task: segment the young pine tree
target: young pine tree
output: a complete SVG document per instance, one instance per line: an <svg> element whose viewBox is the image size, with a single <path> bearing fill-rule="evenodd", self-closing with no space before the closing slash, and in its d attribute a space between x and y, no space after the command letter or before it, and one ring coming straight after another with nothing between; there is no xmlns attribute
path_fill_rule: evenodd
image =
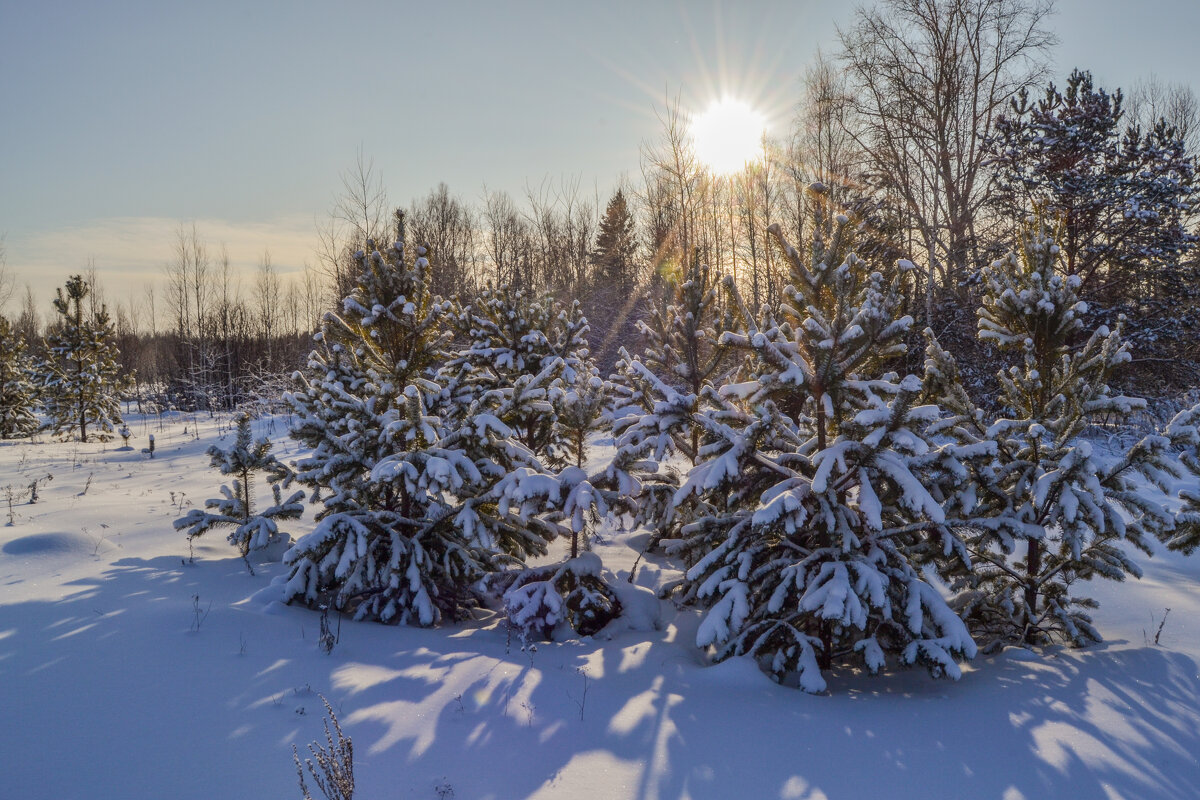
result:
<svg viewBox="0 0 1200 800"><path fill-rule="evenodd" d="M37 392L31 377L33 370L33 361L28 357L26 344L22 336L5 317L0 316L0 439L18 438L30 435L37 430L38 422L35 412Z"/></svg>
<svg viewBox="0 0 1200 800"><path fill-rule="evenodd" d="M1181 506L1176 517L1176 526L1163 539L1169 548L1190 554L1200 547L1200 403L1178 413L1168 424L1164 433L1179 456L1178 462L1172 464L1173 469L1168 470L1168 479L1180 479L1179 497Z"/></svg>
<svg viewBox="0 0 1200 800"><path fill-rule="evenodd" d="M552 534L535 514L523 520L504 502L530 495L529 485L545 478L542 466L502 420L508 414L523 414L536 399L528 391L483 392L450 419L440 415L449 379L444 371L453 305L430 295L427 262L419 248L416 260L406 257L402 215L398 215L398 241L383 254L371 243L355 256L359 277L340 314L327 314L317 338L319 344L289 401L299 419L291 435L313 451L299 463L298 480L314 488L312 499L323 503L315 530L299 540L285 558L291 569L284 599L330 604L379 621L433 625L445 617L457 618L479 601L473 587L480 578L532 553L543 553Z"/></svg>
<svg viewBox="0 0 1200 800"><path fill-rule="evenodd" d="M679 484L679 476L666 462L674 456L689 467L699 462L703 431L694 419L704 393L723 377L733 358L729 348L720 343L720 332L732 326L730 314L721 305L712 271L695 258L680 284L675 286L670 301L663 300L653 308L648 320L638 322L646 346L642 356L634 356L622 347L613 382L614 399L609 418L620 460L644 473L639 483L642 491L639 520L657 529L662 536L675 524L675 506L669 499Z"/></svg>
<svg viewBox="0 0 1200 800"><path fill-rule="evenodd" d="M678 454L693 465L697 462L701 431L690 419L703 389L722 378L731 361L729 350L720 343L720 333L731 325L730 316L721 306L715 281L709 267L693 259L692 265L676 287L671 301L660 304L639 327L646 344L643 356L632 356L623 349L617 366L621 382L626 388L618 402L627 412L615 419L615 432L622 440L635 447L643 442L652 441L651 451L658 460L669 454Z"/></svg>
<svg viewBox="0 0 1200 800"><path fill-rule="evenodd" d="M977 336L1014 355L1016 362L998 374L1004 418L989 421L964 390L955 362L929 333L925 381L935 399L949 414L938 427L975 456L967 461L968 473L956 476L945 506L950 523L962 533L975 569L957 582L956 606L989 649L1011 642L1035 644L1058 639L1081 645L1101 640L1088 612L1095 602L1072 591L1078 583L1097 577L1120 580L1141 571L1122 546L1126 543L1149 553L1150 536L1168 536L1177 526L1154 485L1176 468L1168 457L1169 440L1162 436L1147 437L1116 459L1105 458L1083 435L1089 423L1121 421L1145 405L1143 400L1111 394L1108 383L1115 370L1130 359L1119 328L1086 331L1081 318L1088 308L1078 297L1079 276L1063 274L1056 239L1039 221L1025 231L1018 249L986 267Z"/></svg>
<svg viewBox="0 0 1200 800"><path fill-rule="evenodd" d="M173 523L177 530L186 530L189 541L214 528L233 527L228 540L237 547L249 567L248 557L251 551L263 548L275 542L279 536L277 520L296 519L302 516L304 493L298 490L284 501L280 489L287 488L295 474L271 454L271 441L265 437L253 441L250 417L242 412L236 419L235 441L227 451L215 445L209 448L210 464L223 475L233 476L232 487L224 484L221 488L222 497L205 501L206 510L194 509ZM274 505L256 512L254 480L259 473L265 473L274 497Z"/></svg>
<svg viewBox="0 0 1200 800"><path fill-rule="evenodd" d="M604 413L610 400L611 387L599 377L598 369L591 365L586 372L578 374L575 386L564 393L557 423L568 452L568 462L579 468L583 467L587 456L589 444L588 439L593 433L602 429Z"/></svg>
<svg viewBox="0 0 1200 800"><path fill-rule="evenodd" d="M121 370L114 341L114 330L104 306L90 315L85 309L84 301L92 289L82 276L76 275L69 279L64 289L59 288L53 305L60 317L47 340L48 358L42 369L43 406L49 418L48 426L57 434L70 430L77 430L81 441L88 442L89 430L102 441L107 440L121 423L118 394Z"/></svg>
<svg viewBox="0 0 1200 800"><path fill-rule="evenodd" d="M587 529L618 499L596 487L600 481L583 470L587 434L592 430L605 399L605 388L590 360L587 339L588 326L576 303L564 308L548 297L535 297L509 287L486 290L464 308L457 325L469 345L446 364L448 413L451 426L462 431L482 411L498 420L515 440L511 446L525 446L531 457L496 484L501 516L512 517L519 526L533 527L548 538L563 537L571 541L570 558L553 566L509 572L492 580L491 588L503 593L503 604L512 624L526 633L547 637L559 621L568 621L579 634L592 634L620 612L620 604L602 576L599 558L585 552Z"/></svg>
<svg viewBox="0 0 1200 800"><path fill-rule="evenodd" d="M486 289L462 309L456 321L460 336L470 344L447 363L444 373L450 377L447 393L449 400L448 414L463 413L484 395L517 386L535 402L523 405L521 414L502 419L519 441L547 464L560 465L569 459L570 444L560 421L566 403L566 393L588 379L590 370L587 341L588 325L576 302L565 308L546 295L538 297L508 286Z"/></svg>
<svg viewBox="0 0 1200 800"><path fill-rule="evenodd" d="M681 503L699 503L700 513L690 513L681 541L666 544L689 562L682 595L708 606L697 635L698 646L715 648L716 660L747 653L777 680L794 680L808 692L824 691L826 669L849 662L875 673L889 664L922 664L934 675L960 676L957 659L974 656L976 648L965 626L921 569L928 561L961 557L961 544L943 524L943 511L925 486L924 469L942 456L922 432L938 414L937 407L915 405L922 384L912 375L901 380L886 368L902 353L911 318L898 314L906 263L886 274L869 271L851 250L854 228L840 215L830 242L815 241L811 267L805 266L774 225L771 231L792 274L781 308L757 315L745 306L731 281L726 284L740 316L738 332L725 332L721 341L752 359L741 381L705 391L705 404L697 416L705 429L699 459L676 496Z"/></svg>

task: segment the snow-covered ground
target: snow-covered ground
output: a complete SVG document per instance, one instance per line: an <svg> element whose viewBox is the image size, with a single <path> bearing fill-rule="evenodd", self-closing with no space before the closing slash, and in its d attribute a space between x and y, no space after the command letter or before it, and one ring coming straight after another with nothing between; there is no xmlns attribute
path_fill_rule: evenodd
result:
<svg viewBox="0 0 1200 800"><path fill-rule="evenodd" d="M744 658L711 667L693 644L698 614L655 599L650 591L673 573L653 557L638 566L635 585L620 584L631 616L593 638L544 643L523 652L492 613L480 612L474 622L430 630L341 621L340 639L328 656L318 646L318 614L273 601L280 563L256 564L254 577L218 531L199 541L191 564L186 537L171 527L177 515L215 495L222 480L203 453L230 425L201 418L174 419L133 422L134 445L0 443L0 489L50 474L36 505L14 505L12 526L0 492L0 798L299 798L291 751L323 736L321 694L329 699L354 747L358 799L588 798L1180 798L1200 796L1200 559L1164 553L1143 561L1146 577L1128 584L1094 586L1105 645L1082 650L1010 651L974 660L957 684L913 672L876 677L836 674L825 697L774 685ZM604 534L595 549L623 582L646 534ZM281 421L258 421L259 433L273 429L281 459L295 457ZM156 434L156 458L143 454L148 432ZM298 533L311 526L311 512L285 530Z"/></svg>

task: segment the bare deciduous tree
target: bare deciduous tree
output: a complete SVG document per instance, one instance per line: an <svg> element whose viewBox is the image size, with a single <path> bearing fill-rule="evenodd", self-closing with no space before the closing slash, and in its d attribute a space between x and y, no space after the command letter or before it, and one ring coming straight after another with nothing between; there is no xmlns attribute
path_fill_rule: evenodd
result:
<svg viewBox="0 0 1200 800"><path fill-rule="evenodd" d="M5 306L14 295L16 288L16 281L15 276L8 267L7 262L7 253L5 240L3 236L0 236L0 314L4 311Z"/></svg>
<svg viewBox="0 0 1200 800"><path fill-rule="evenodd" d="M854 100L856 142L870 157L869 174L874 184L899 198L919 234L927 260L927 314L931 314L932 284L935 277L945 289L954 287L977 257L977 222L989 185L985 167L985 138L1010 96L1044 76L1044 54L1055 38L1044 26L1051 7L1049 0L883 0L874 7L857 9L852 25L838 34Z"/></svg>
<svg viewBox="0 0 1200 800"><path fill-rule="evenodd" d="M659 251L673 239L676 260L680 265L691 257L692 249L696 246L697 196L703 187L704 171L696 158L685 112L681 112L678 94L674 99L667 98L663 109L655 111L661 125L660 141L653 143L643 143L641 148L642 170L648 190L647 201L652 197L656 203L665 200L663 189L669 189L670 205L674 211L669 215L671 222L670 235L655 243L655 249ZM666 221L665 214L659 221Z"/></svg>
<svg viewBox="0 0 1200 800"><path fill-rule="evenodd" d="M31 286L26 282L22 300L21 311L17 318L15 327L17 331L32 349L39 349L42 325Z"/></svg>
<svg viewBox="0 0 1200 800"><path fill-rule="evenodd" d="M181 224L176 233L174 259L166 265L167 292L180 345L183 351L179 356L182 366L186 364L186 382L195 407L202 408L207 406L205 393L209 316L212 292L211 281L211 266L206 244L200 238L194 222L190 227Z"/></svg>
<svg viewBox="0 0 1200 800"><path fill-rule="evenodd" d="M510 196L504 192L488 192L485 187L485 202L484 219L486 226L486 250L495 272L494 278L496 283L502 285L511 285L518 288L528 288L532 285L529 270L531 239L528 227Z"/></svg>
<svg viewBox="0 0 1200 800"><path fill-rule="evenodd" d="M1143 131L1150 131L1161 118L1175 129L1177 135L1185 144L1187 152L1194 154L1200 152L1200 100L1190 86L1177 83L1166 83L1153 74L1136 82L1125 98L1126 122L1138 124Z"/></svg>
<svg viewBox="0 0 1200 800"><path fill-rule="evenodd" d="M147 282L143 288L144 306L147 312L145 319L145 325L140 327L140 333L144 336L148 335L149 339L148 346L144 348L140 379L143 383L156 384L162 379L160 353L161 344L159 340L157 292L154 282ZM139 404L142 399L139 392Z"/></svg>
<svg viewBox="0 0 1200 800"><path fill-rule="evenodd" d="M288 279L281 316L285 319L286 325L283 332L286 336L293 338L299 335L302 331L302 320L304 316L304 306L302 282L302 278L293 277Z"/></svg>
<svg viewBox="0 0 1200 800"><path fill-rule="evenodd" d="M407 220L409 235L413 241L426 247L432 275L432 287L435 294L448 296L464 290L469 291L477 284L477 246L476 235L477 223L474 212L460 198L451 195L446 183L441 183L421 201L413 201Z"/></svg>
<svg viewBox="0 0 1200 800"><path fill-rule="evenodd" d="M269 250L265 250L259 261L256 278L254 295L256 324L257 332L263 343L268 364L273 363L273 348L274 340L277 335L277 319L281 309L281 284L279 276L273 264Z"/></svg>
<svg viewBox="0 0 1200 800"><path fill-rule="evenodd" d="M649 255L649 279L651 284L658 284L677 253L678 246L675 235L677 210L672 202L673 193L664 175L653 169L643 169L644 185L642 191L635 194L638 204L643 227L643 244Z"/></svg>
<svg viewBox="0 0 1200 800"><path fill-rule="evenodd" d="M217 300L215 327L220 343L222 366L222 387L225 398L224 405L231 410L236 402L236 392L235 381L237 369L234 352L237 335L237 323L241 303L239 286L233 275L230 259L226 246L222 244L218 262L218 271L217 276L219 296Z"/></svg>
<svg viewBox="0 0 1200 800"><path fill-rule="evenodd" d="M325 308L324 296L325 292L321 278L316 269L306 262L303 270L304 332L310 333L318 328Z"/></svg>
<svg viewBox="0 0 1200 800"><path fill-rule="evenodd" d="M368 238L382 242L389 233L390 216L386 192L381 177L375 171L373 161L364 157L363 152L359 150L354 168L342 173L343 192L336 198L333 216L347 227L346 237L360 244Z"/></svg>
<svg viewBox="0 0 1200 800"><path fill-rule="evenodd" d="M334 198L334 205L327 220L317 224L317 255L322 269L332 282L335 296L338 300L348 294L358 276L353 274L353 255L369 238L382 243L390 236L391 213L381 176L375 170L373 162L359 150L354 167L341 173L342 191Z"/></svg>
<svg viewBox="0 0 1200 800"><path fill-rule="evenodd" d="M825 208L845 205L865 188L856 184L855 175L860 169L863 155L853 137L853 104L846 75L833 60L820 52L802 77L803 97L794 115L784 168L787 188L785 205L789 229L794 231L794 241L801 243L810 239L812 232L804 230L806 223L830 232L832 223L825 213ZM808 204L808 186L818 182L827 188L828 203Z"/></svg>

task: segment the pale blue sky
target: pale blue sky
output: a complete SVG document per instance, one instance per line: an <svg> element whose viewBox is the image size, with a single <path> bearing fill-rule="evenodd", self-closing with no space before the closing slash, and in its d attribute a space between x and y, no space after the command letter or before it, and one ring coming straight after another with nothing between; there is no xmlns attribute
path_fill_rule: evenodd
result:
<svg viewBox="0 0 1200 800"><path fill-rule="evenodd" d="M342 171L353 165L359 147L376 165L394 202L404 204L442 180L467 199L479 199L483 185L521 195L525 184L572 175L605 198L621 175L637 176L639 144L659 132L654 110L667 91L680 91L685 105L700 107L722 93L736 94L763 108L775 133L782 133L798 93L798 78L818 45L835 50L835 26L849 21L852 2L546 2L336 3L20 2L0 0L0 233L6 234L9 266L47 304L52 288L93 259L111 300L127 298L158 277L179 221L196 221L202 238L227 243L234 263L249 268L267 247L282 271L297 270L312 248L314 222L328 211ZM1060 0L1053 25L1063 41L1055 54L1060 74L1077 65L1092 69L1102 86L1127 85L1145 74L1192 83L1200 74L1195 38L1200 30L1200 3L1146 0L1137 4Z"/></svg>

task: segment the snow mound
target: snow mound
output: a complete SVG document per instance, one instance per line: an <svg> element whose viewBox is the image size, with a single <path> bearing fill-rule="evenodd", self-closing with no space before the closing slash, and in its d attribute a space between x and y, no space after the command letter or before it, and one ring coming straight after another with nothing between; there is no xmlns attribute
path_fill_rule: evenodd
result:
<svg viewBox="0 0 1200 800"><path fill-rule="evenodd" d="M661 629L662 625L661 601L651 589L632 584L623 579L609 582L621 604L622 614L605 629L605 634L614 634L619 631L652 631Z"/></svg>
<svg viewBox="0 0 1200 800"><path fill-rule="evenodd" d="M271 609L270 613L281 613L273 606L288 607L282 601L284 587L286 583L286 576L275 576L268 585L258 590L245 600L245 604L252 606L257 606L265 610Z"/></svg>
<svg viewBox="0 0 1200 800"><path fill-rule="evenodd" d="M252 551L251 556L260 563L269 563L282 562L284 554L290 549L293 543L292 537L284 533L274 534L265 546Z"/></svg>
<svg viewBox="0 0 1200 800"><path fill-rule="evenodd" d="M1016 646L1007 646L1000 651L1000 655L1011 661L1026 662L1040 662L1044 660L1043 655L1028 648Z"/></svg>
<svg viewBox="0 0 1200 800"><path fill-rule="evenodd" d="M95 541L81 533L67 532L53 532L23 536L6 542L0 549L5 555L24 556L64 555L74 553L91 555L96 549Z"/></svg>
<svg viewBox="0 0 1200 800"><path fill-rule="evenodd" d="M761 691L770 691L772 684L765 680L763 671L751 656L732 657L708 667L700 673L699 681L720 685L728 689L739 687Z"/></svg>

